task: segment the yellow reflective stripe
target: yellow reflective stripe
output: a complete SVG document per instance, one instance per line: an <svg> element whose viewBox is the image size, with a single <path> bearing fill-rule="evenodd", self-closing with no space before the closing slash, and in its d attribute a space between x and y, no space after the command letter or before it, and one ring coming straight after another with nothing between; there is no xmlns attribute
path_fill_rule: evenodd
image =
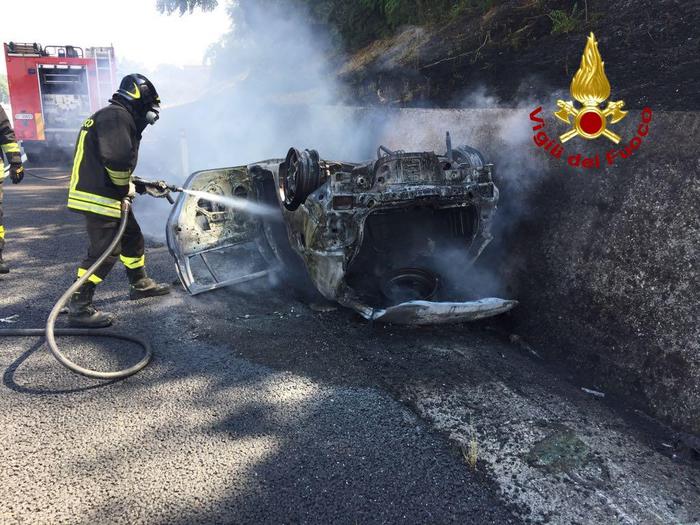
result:
<svg viewBox="0 0 700 525"><path fill-rule="evenodd" d="M76 190L71 190L69 193L69 199L72 199L84 201L120 210L121 208L121 201L114 199Z"/></svg>
<svg viewBox="0 0 700 525"><path fill-rule="evenodd" d="M88 130L84 129L80 132L76 149L71 177L70 189L68 197L68 208L82 211L86 211L115 218L121 218L121 202L118 200L90 193L77 190L77 185L79 181L79 174L80 168L84 155L84 143Z"/></svg>
<svg viewBox="0 0 700 525"><path fill-rule="evenodd" d="M131 177L131 171L122 171L112 170L106 167L105 168L110 178L115 185L121 186L125 186L129 184Z"/></svg>
<svg viewBox="0 0 700 525"><path fill-rule="evenodd" d="M4 239L5 235L5 229L3 225L0 225L0 239Z"/></svg>
<svg viewBox="0 0 700 525"><path fill-rule="evenodd" d="M70 189L75 191L79 178L79 171L80 165L82 161L84 153L84 140L88 130L81 130L79 137L75 155L73 167L71 177L71 182Z"/></svg>
<svg viewBox="0 0 700 525"><path fill-rule="evenodd" d="M125 171L113 170L107 167L105 167L106 170L110 178L115 178L119 179L130 178L131 174L131 172L129 171Z"/></svg>
<svg viewBox="0 0 700 525"><path fill-rule="evenodd" d="M69 198L68 203L68 208L77 208L84 209L88 211L95 211L102 214L119 218L121 215L121 210L117 210L113 208L108 207L93 203L83 201L83 200Z"/></svg>
<svg viewBox="0 0 700 525"><path fill-rule="evenodd" d="M111 208L106 207L72 199L68 199L68 208L82 211L86 211L95 213L115 218L120 218L121 214L120 210L115 210Z"/></svg>
<svg viewBox="0 0 700 525"><path fill-rule="evenodd" d="M1 147L4 153L20 153L21 151L19 145L15 142L10 142L12 143L3 144Z"/></svg>
<svg viewBox="0 0 700 525"><path fill-rule="evenodd" d="M120 259L126 268L132 269L136 269L145 266L145 255L138 257L127 257L120 254Z"/></svg>
<svg viewBox="0 0 700 525"><path fill-rule="evenodd" d="M93 274L87 280L95 284L98 284L102 282L102 279L97 276ZM87 270L83 268L79 268L77 272L77 274L78 278L79 278L86 274Z"/></svg>

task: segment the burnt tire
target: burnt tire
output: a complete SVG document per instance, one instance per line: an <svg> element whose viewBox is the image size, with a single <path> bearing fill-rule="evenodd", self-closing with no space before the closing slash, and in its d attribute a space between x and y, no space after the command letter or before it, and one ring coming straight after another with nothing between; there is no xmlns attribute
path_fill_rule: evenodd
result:
<svg viewBox="0 0 700 525"><path fill-rule="evenodd" d="M319 153L315 150L305 150L301 151L291 147L284 162L280 167L280 183L283 193L284 200L283 203L286 209L290 211L295 211L302 204L303 204L308 196L321 185L321 172L319 162Z"/></svg>
<svg viewBox="0 0 700 525"><path fill-rule="evenodd" d="M380 285L381 291L385 298L389 300L391 304L398 304L409 301L422 300L430 300L434 298L437 293L440 281L438 276L428 269L418 268L402 268L386 273Z"/></svg>

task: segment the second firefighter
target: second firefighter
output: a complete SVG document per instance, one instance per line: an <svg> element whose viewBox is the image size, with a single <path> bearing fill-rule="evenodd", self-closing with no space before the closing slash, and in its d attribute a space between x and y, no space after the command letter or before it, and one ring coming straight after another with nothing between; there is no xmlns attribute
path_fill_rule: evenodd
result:
<svg viewBox="0 0 700 525"><path fill-rule="evenodd" d="M8 157L9 169L9 176L13 184L18 184L23 180L24 174L24 170L21 159L21 152L20 147L16 140L10 121L3 108L0 105L0 146L3 153ZM9 272L9 268L3 260L3 252L5 241L5 230L3 220L3 195L4 169L2 157L0 154L0 274L5 274Z"/></svg>

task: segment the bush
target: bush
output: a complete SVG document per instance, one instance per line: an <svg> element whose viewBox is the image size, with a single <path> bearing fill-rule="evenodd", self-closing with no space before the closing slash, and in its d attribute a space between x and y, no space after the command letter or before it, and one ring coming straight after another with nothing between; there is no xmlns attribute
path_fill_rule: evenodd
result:
<svg viewBox="0 0 700 525"><path fill-rule="evenodd" d="M574 4L573 8L570 14L568 14L562 10L552 10L547 16L552 20L552 34L561 34L568 33L577 29L582 25L582 21L580 17L581 14L578 10L577 4Z"/></svg>
<svg viewBox="0 0 700 525"><path fill-rule="evenodd" d="M396 29L404 25L430 25L447 21L466 11L472 11L477 15L483 14L496 4L495 0L357 0L353 1L343 0L288 0L302 4L322 22L334 27L338 32L346 49L355 50L377 39L393 34ZM263 0L269 2L273 0Z"/></svg>

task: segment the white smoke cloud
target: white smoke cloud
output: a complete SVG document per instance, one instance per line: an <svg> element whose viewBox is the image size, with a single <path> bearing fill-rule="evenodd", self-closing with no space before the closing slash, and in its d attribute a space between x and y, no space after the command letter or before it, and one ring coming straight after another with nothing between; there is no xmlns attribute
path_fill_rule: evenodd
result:
<svg viewBox="0 0 700 525"><path fill-rule="evenodd" d="M496 164L497 184L509 193L497 213L495 227L496 236L510 229L527 211L527 194L546 171L544 155L532 144L532 132L528 114L538 103L527 98L506 106L483 87L471 87L463 97L459 109L356 108L339 105L347 98L336 78L337 62L331 63L329 38L301 12L266 10L249 4L244 19L233 19L234 30L211 52L215 62L212 71L194 70L180 74L173 71L154 72L153 80L167 105L170 93L176 94L171 100L186 101L164 109L159 123L146 131L137 173L146 178L161 178L174 183L183 183L182 156L186 157L187 171L242 165L269 158L282 158L290 146L317 149L324 159L359 161L373 158L380 142L391 148L409 151L445 151L445 131L451 131L454 145L467 144L482 151L487 160ZM135 209L147 234L162 239L169 207L162 201L140 198ZM500 279L488 269L476 269L470 287L477 281L496 292L502 290ZM191 79L191 93L182 88L188 74ZM171 80L177 80L177 91L169 86Z"/></svg>
<svg viewBox="0 0 700 525"><path fill-rule="evenodd" d="M188 172L219 167L242 165L269 158L283 158L290 146L318 149L324 158L351 160L370 158L385 122L382 115L334 105L342 97L341 88L335 78L334 67L328 60L330 45L327 35L310 25L309 20L302 11L269 10L248 2L243 18L241 10L232 10L234 29L212 51L214 65L211 71L196 69L178 71L161 69L149 73L165 104L160 121L145 131L137 173L144 178L161 178L174 183L183 183L183 154ZM167 209L162 203L145 202L140 198L135 207L138 214L150 213L144 229L149 235L162 238ZM190 93L183 89L189 77Z"/></svg>

